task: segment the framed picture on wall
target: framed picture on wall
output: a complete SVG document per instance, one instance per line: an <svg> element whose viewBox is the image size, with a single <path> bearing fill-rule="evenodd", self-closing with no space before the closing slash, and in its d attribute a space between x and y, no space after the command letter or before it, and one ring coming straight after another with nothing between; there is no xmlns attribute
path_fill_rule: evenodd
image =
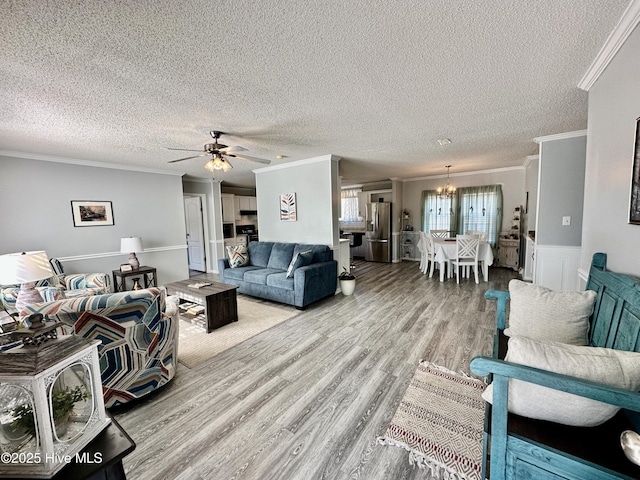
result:
<svg viewBox="0 0 640 480"><path fill-rule="evenodd" d="M640 117L636 119L635 127L634 148L634 155L632 175L631 189L630 208L629 223L640 225Z"/></svg>
<svg viewBox="0 0 640 480"><path fill-rule="evenodd" d="M279 194L280 210L280 221L297 221L296 193L288 193L286 194Z"/></svg>
<svg viewBox="0 0 640 480"><path fill-rule="evenodd" d="M114 219L111 201L71 201L72 212L74 227L97 226L105 226L114 225Z"/></svg>

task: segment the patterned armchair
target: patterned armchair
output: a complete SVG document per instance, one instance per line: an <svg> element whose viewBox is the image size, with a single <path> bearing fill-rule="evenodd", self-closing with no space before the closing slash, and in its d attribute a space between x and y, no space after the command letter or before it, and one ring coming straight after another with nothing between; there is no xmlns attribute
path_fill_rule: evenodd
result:
<svg viewBox="0 0 640 480"><path fill-rule="evenodd" d="M102 295L80 297L30 305L22 310L21 315L27 316L39 312L47 319L63 322L67 333L79 335L92 340L96 339L102 342L98 349L105 406L110 407L122 404L144 396L170 381L174 377L177 364L178 328L178 297L166 297L165 288L150 288L141 290Z"/></svg>
<svg viewBox="0 0 640 480"><path fill-rule="evenodd" d="M52 257L49 261L54 275L50 278L36 282L36 288L41 294L45 302L90 295L97 295L110 293L111 289L110 282L110 276L105 273L75 274L65 274L62 265L59 260ZM0 301L9 313L16 313L15 304L20 289L20 285L0 286Z"/></svg>

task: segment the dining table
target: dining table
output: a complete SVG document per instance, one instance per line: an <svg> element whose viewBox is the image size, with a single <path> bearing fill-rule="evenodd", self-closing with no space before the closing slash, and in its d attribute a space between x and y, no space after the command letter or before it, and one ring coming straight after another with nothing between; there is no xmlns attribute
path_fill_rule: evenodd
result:
<svg viewBox="0 0 640 480"><path fill-rule="evenodd" d="M439 264L440 281L444 282L445 267L450 264L451 260L456 258L456 251L457 247L455 238L434 238L435 259ZM481 266L482 274L484 281L488 281L488 274L489 266L493 263L494 255L490 244L486 242L481 242L479 246L478 257L479 266ZM449 278L453 277L451 270L449 268Z"/></svg>

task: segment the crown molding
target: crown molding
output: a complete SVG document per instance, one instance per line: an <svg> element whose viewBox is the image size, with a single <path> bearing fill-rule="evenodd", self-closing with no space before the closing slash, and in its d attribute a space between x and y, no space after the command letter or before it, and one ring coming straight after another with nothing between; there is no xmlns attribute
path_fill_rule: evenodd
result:
<svg viewBox="0 0 640 480"><path fill-rule="evenodd" d="M640 0L632 0L622 15L616 26L607 39L605 43L585 74L577 85L581 90L589 91L612 60L640 21Z"/></svg>
<svg viewBox="0 0 640 480"><path fill-rule="evenodd" d="M48 155L16 151L0 150L0 156L10 157L58 163L86 166L98 168L103 168L115 170L122 170L165 175L176 176L183 176L185 172L178 172L128 165L106 163L74 158L60 157Z"/></svg>
<svg viewBox="0 0 640 480"><path fill-rule="evenodd" d="M460 177L467 176L488 174L504 172L510 171L521 170L525 168L522 166L514 166L512 167L505 167L492 169L473 171L458 173L432 175L433 176L414 177L416 178L406 179L402 180L403 183L408 182L436 179L451 177Z"/></svg>
<svg viewBox="0 0 640 480"><path fill-rule="evenodd" d="M566 139L578 137L583 136L587 136L587 130L582 130L578 131L568 132L563 133L544 136L534 138L533 141L539 144L543 142L549 141Z"/></svg>
<svg viewBox="0 0 640 480"><path fill-rule="evenodd" d="M527 167L533 162L539 159L539 155L529 155L531 156L527 156L523 164L523 165L525 168Z"/></svg>

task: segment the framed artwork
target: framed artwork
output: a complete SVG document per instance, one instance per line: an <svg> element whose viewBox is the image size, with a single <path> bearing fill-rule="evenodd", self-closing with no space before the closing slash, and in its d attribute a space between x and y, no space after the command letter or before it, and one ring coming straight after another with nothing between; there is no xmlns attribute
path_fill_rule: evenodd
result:
<svg viewBox="0 0 640 480"><path fill-rule="evenodd" d="M629 223L640 225L640 117L636 119L634 145L634 155L632 176L630 206Z"/></svg>
<svg viewBox="0 0 640 480"><path fill-rule="evenodd" d="M280 206L280 221L297 221L296 200L296 193L289 193L285 194L279 194Z"/></svg>
<svg viewBox="0 0 640 480"><path fill-rule="evenodd" d="M72 214L75 227L96 226L105 226L114 225L112 205L112 201L71 201Z"/></svg>

